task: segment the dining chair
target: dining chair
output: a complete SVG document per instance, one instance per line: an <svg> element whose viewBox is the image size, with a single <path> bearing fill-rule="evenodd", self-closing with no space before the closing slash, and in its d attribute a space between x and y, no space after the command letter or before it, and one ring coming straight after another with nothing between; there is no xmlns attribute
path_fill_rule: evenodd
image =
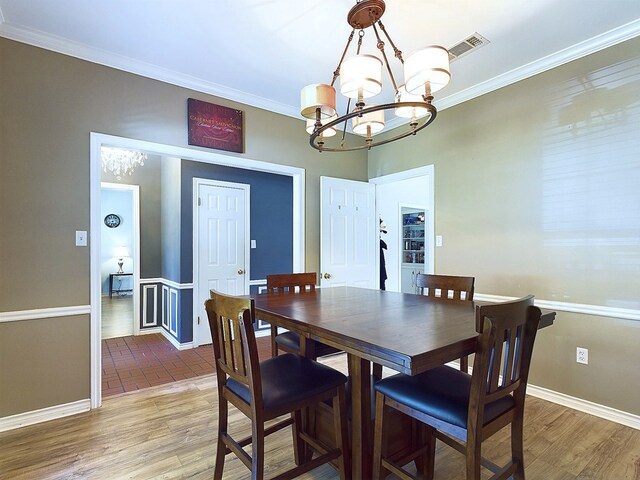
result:
<svg viewBox="0 0 640 480"><path fill-rule="evenodd" d="M472 302L474 295L474 287L475 277L426 274L417 274L415 280L419 294L427 296L435 300L457 302ZM460 370L464 372L468 372L468 356L463 356L459 361Z"/></svg>
<svg viewBox="0 0 640 480"><path fill-rule="evenodd" d="M308 272L306 273L276 274L271 274L266 276L268 294L295 294L306 291L314 291L316 286L317 276L316 272ZM299 334L290 331L279 333L277 326L271 325L271 340L272 356L277 356L279 349L289 353L301 354L301 339ZM340 352L340 350L331 346L318 342L307 342L307 348L313 348L315 351L305 353L309 358L316 359L319 357Z"/></svg>
<svg viewBox="0 0 640 480"><path fill-rule="evenodd" d="M265 469L264 462L265 437L292 424L295 462L297 466L275 477L280 480L293 478L331 461L337 464L341 479L350 479L350 458L347 427L345 389L346 377L336 370L299 355L286 354L259 362L256 340L253 328L254 312L253 300L246 297L233 297L211 290L211 297L205 303L213 340L218 390L219 412L217 446L214 479L221 480L226 454L233 453L251 470L251 479L263 479ZM335 448L327 449L310 438L302 429L302 410L327 399L332 399L335 431ZM236 441L228 432L228 402L252 420L252 435ZM303 454L306 442L319 454L315 459ZM265 422L290 413L287 418L265 428ZM242 447L252 444L251 457Z"/></svg>
<svg viewBox="0 0 640 480"><path fill-rule="evenodd" d="M480 479L481 465L495 473L490 479L505 479L513 475L514 479L524 480L523 447L523 419L526 388L533 346L541 315L540 309L532 305L535 297L529 296L515 301L476 307L476 329L479 333L477 343L472 375L447 366L438 367L414 376L401 374L386 378L376 384L376 409L374 443L374 479L379 479L383 469L389 470L404 480L413 478L396 463L384 458L383 445L384 419L390 408L398 410L423 423L424 443L405 463L415 459L424 478L433 478L436 438L466 454L466 479ZM481 457L482 442L509 424L511 425L511 460L506 466L500 467Z"/></svg>

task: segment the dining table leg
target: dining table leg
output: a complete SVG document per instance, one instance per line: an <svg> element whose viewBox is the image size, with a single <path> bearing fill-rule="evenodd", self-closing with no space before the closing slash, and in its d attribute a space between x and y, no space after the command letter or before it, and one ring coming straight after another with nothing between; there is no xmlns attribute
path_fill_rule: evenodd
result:
<svg viewBox="0 0 640 480"><path fill-rule="evenodd" d="M371 394L370 371L371 365L370 361L348 354L349 373L351 384L352 416L351 420L352 446L352 476L353 480L370 479L372 470L372 451L373 445L371 411Z"/></svg>

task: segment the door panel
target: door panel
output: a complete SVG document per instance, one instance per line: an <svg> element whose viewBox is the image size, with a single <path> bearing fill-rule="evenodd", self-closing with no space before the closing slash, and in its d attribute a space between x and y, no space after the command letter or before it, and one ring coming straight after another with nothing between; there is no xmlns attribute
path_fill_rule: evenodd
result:
<svg viewBox="0 0 640 480"><path fill-rule="evenodd" d="M248 214L249 198L249 185L232 184L225 182L206 183L199 181L197 188L197 195L200 200L197 207L198 279L197 315L201 321L194 326L194 346L211 343L211 336L203 303L209 297L211 289L233 295L244 295L249 293L249 230Z"/></svg>
<svg viewBox="0 0 640 480"><path fill-rule="evenodd" d="M377 289L375 278L376 266L375 186L369 183L321 176L321 253L320 257L321 275L321 287L350 285Z"/></svg>

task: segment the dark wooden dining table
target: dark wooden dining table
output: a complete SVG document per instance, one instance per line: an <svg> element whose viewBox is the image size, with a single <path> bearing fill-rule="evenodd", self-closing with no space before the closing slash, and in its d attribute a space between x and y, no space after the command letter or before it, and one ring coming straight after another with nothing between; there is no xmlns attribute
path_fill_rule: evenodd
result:
<svg viewBox="0 0 640 480"><path fill-rule="evenodd" d="M431 300L424 296L352 287L330 287L291 295L263 294L254 297L257 318L300 334L303 353L312 356L315 340L333 346L347 352L351 389L352 415L351 420L353 479L370 479L372 459L371 385L370 381L371 361L402 373L414 375L473 353L476 345L475 306L472 302L456 303ZM540 328L552 325L556 313L544 310Z"/></svg>

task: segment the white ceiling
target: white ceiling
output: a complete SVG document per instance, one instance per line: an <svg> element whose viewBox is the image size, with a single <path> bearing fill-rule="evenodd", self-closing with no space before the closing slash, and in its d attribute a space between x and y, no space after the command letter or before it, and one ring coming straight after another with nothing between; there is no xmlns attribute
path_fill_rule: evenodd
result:
<svg viewBox="0 0 640 480"><path fill-rule="evenodd" d="M356 3L352 0L0 0L0 36L20 41L295 117L299 117L299 91L309 83L329 83L351 29L346 21L347 12ZM640 0L386 0L386 12L382 20L395 44L403 51L405 58L415 49L434 43L450 47L477 31L492 43L452 63L452 82L436 94L435 105L442 109L630 38L640 35ZM402 83L402 72L388 45L387 52L398 82ZM363 47L365 51L375 51L374 34L368 28Z"/></svg>

